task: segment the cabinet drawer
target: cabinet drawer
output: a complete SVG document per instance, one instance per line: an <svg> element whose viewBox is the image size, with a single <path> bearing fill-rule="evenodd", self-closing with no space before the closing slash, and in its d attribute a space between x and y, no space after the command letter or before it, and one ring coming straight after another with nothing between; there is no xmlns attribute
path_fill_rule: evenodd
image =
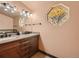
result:
<svg viewBox="0 0 79 59"><path fill-rule="evenodd" d="M29 41L23 41L25 42L20 42L21 45L28 44L31 42Z"/></svg>
<svg viewBox="0 0 79 59"><path fill-rule="evenodd" d="M25 42L30 40L27 38L23 38L25 39L22 39L19 41L20 43Z"/></svg>
<svg viewBox="0 0 79 59"><path fill-rule="evenodd" d="M12 43L2 44L2 46L0 46L0 52L4 50L11 49L12 48L19 47L21 45L18 43L14 43L16 42Z"/></svg>
<svg viewBox="0 0 79 59"><path fill-rule="evenodd" d="M20 44L20 48L24 47L28 47L30 45L30 41L24 41L26 42L21 42Z"/></svg>
<svg viewBox="0 0 79 59"><path fill-rule="evenodd" d="M20 57L19 51L17 47L12 47L14 48L5 49L4 47L4 50L0 51L0 57L7 58L13 58L17 57L15 58Z"/></svg>

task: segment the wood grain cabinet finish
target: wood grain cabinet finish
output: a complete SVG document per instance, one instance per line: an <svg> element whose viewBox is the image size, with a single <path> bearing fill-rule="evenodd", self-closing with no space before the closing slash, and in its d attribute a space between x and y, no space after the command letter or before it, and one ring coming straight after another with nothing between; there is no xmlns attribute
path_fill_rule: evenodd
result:
<svg viewBox="0 0 79 59"><path fill-rule="evenodd" d="M30 57L35 54L38 50L38 45L39 35L35 36L34 36L22 39L10 42L2 44L0 44L0 58L26 58Z"/></svg>

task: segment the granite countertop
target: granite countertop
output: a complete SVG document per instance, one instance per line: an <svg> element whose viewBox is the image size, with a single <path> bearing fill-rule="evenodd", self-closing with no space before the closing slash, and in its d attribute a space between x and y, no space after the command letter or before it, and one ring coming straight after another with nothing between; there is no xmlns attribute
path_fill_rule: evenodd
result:
<svg viewBox="0 0 79 59"><path fill-rule="evenodd" d="M28 34L24 34L12 36L10 37L0 38L0 44L13 41L16 40L22 39L23 38L27 38L33 36L39 35L39 33L32 33Z"/></svg>

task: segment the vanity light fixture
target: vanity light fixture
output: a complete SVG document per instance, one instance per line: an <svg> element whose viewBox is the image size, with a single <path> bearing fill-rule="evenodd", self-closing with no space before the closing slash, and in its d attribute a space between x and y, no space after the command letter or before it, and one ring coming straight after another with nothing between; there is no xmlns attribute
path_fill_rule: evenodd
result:
<svg viewBox="0 0 79 59"><path fill-rule="evenodd" d="M33 14L28 11L26 11L23 9L20 13L21 16L28 17L31 15Z"/></svg>
<svg viewBox="0 0 79 59"><path fill-rule="evenodd" d="M22 29L25 25L26 21L32 14L30 12L23 9L20 13L19 25Z"/></svg>
<svg viewBox="0 0 79 59"><path fill-rule="evenodd" d="M28 17L32 16L32 13L28 12L27 15Z"/></svg>
<svg viewBox="0 0 79 59"><path fill-rule="evenodd" d="M6 7L4 10L7 11Z"/></svg>
<svg viewBox="0 0 79 59"><path fill-rule="evenodd" d="M32 13L30 13L30 16L32 16Z"/></svg>
<svg viewBox="0 0 79 59"><path fill-rule="evenodd" d="M16 11L16 6L9 4L11 3L3 2L5 3L0 3L0 8L1 6L4 10L5 11L13 13Z"/></svg>

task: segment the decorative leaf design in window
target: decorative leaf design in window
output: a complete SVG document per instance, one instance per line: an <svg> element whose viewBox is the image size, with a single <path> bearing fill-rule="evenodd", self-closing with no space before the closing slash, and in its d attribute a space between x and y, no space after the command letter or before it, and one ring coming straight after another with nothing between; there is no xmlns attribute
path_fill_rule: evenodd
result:
<svg viewBox="0 0 79 59"><path fill-rule="evenodd" d="M58 5L53 6L51 10L48 12L47 16L48 20L47 18L48 22L50 22L52 24L56 25L57 24L61 25L62 24L67 21L67 20L69 17L69 8L66 6L62 4L58 4Z"/></svg>

